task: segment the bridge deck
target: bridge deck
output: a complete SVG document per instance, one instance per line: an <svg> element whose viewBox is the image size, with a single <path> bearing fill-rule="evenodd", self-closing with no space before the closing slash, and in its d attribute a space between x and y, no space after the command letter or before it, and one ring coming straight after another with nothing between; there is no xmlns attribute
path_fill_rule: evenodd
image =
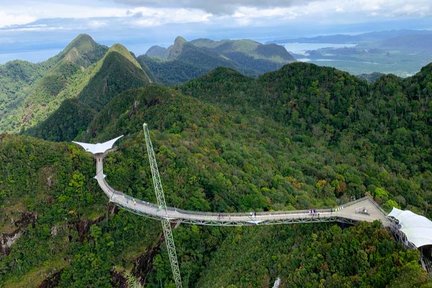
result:
<svg viewBox="0 0 432 288"><path fill-rule="evenodd" d="M385 212L369 197L365 197L338 207L330 209L316 209L316 213L311 213L307 210L280 211L237 213L222 213L190 211L169 207L165 210L158 207L157 205L134 198L112 188L106 181L103 171L103 161L104 155L100 154L96 154L96 174L95 178L103 191L110 199L110 201L134 213L157 219L167 219L174 222L178 222L202 225L229 226L283 224L294 223L317 222L334 222L353 223L359 221L364 221L371 222L375 220L381 221L384 226L389 225L389 221L386 216Z"/></svg>

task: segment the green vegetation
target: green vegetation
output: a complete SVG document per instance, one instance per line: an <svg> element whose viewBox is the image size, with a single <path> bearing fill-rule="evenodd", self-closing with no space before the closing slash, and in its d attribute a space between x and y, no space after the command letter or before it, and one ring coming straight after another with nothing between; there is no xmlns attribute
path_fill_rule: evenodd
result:
<svg viewBox="0 0 432 288"><path fill-rule="evenodd" d="M33 67L32 73L28 73L31 80L27 85L20 85L20 89L16 89L19 97L15 99L8 97L4 104L7 109L3 117L0 118L0 132L17 132L33 126L44 120L59 107L64 100L76 97L79 92L87 83L91 74L91 70L95 62L102 58L105 53L107 48L94 42L89 35L79 35L58 55L39 64L31 64L30 67ZM11 85L6 77L6 82L0 82L0 91L6 86ZM25 74L21 68L20 72ZM4 97L0 96L0 100Z"/></svg>
<svg viewBox="0 0 432 288"><path fill-rule="evenodd" d="M191 45L192 44L197 47L206 48L225 56L231 58L230 56L233 56L241 54L248 56L254 59L269 60L276 63L285 64L296 60L288 53L284 47L279 45L273 44L262 44L255 41L249 40L227 40L215 41L207 39L198 39L191 41Z"/></svg>
<svg viewBox="0 0 432 288"><path fill-rule="evenodd" d="M158 82L171 85L185 82L203 75L209 71L218 67L224 67L233 68L246 75L253 76L257 76L269 71L277 70L285 64L294 61L294 58L281 46L273 44L264 45L254 41L248 40L232 40L214 41L206 39L200 39L187 42L183 37L177 37L174 44L167 49L157 46L152 46L146 54L137 58L142 66L147 66Z"/></svg>
<svg viewBox="0 0 432 288"><path fill-rule="evenodd" d="M141 247L151 244L157 232L153 227L158 224L132 215L123 211L105 220L106 200L97 188L97 184L92 179L94 168L93 160L75 145L58 144L21 136L3 136L0 144L1 174L6 176L0 182L2 197L0 201L2 210L18 202L27 210L38 215L36 225L28 227L9 255L0 259L0 286L35 287L40 284L36 282L28 283L25 279L39 275L34 281L44 279L50 275L42 271L57 272L64 268L61 277L61 283L73 283L77 287L86 287L93 283L97 288L109 285L111 264L114 260L118 263L122 263L122 252L127 250L131 244ZM101 232L112 231L113 235ZM90 223L100 223L90 227Z"/></svg>
<svg viewBox="0 0 432 288"><path fill-rule="evenodd" d="M147 66L158 82L166 84L175 84L187 81L202 75L211 70L219 66L228 67L238 67L235 63L219 56L206 50L198 48L188 43L184 43L179 47L176 54L173 53L175 58L168 58L170 61L161 60L158 58L151 58L144 55L137 57L142 66Z"/></svg>
<svg viewBox="0 0 432 288"><path fill-rule="evenodd" d="M41 78L45 68L44 66L22 61L12 61L4 65L0 65L0 119L3 119L18 107L25 98L29 88L35 81ZM0 129L0 131L4 129Z"/></svg>
<svg viewBox="0 0 432 288"><path fill-rule="evenodd" d="M333 206L370 193L386 210L396 205L431 217L432 177L431 168L432 66L428 66L412 78L404 79L385 75L372 84L340 71L302 63L294 63L255 79L244 76L229 68L220 68L174 89L148 83L149 79L120 45L116 46L88 71L76 98L64 102L49 121L40 123L38 135L57 140L104 141L124 133L118 150L107 157L105 169L110 184L118 190L147 201L156 202L143 137L142 122L149 124L168 204L185 209L207 211L257 211L303 209ZM114 271L125 271L123 276L145 279L146 287L173 287L173 282L165 245L159 247L161 232L160 223L112 208L94 180L94 164L92 158L76 145L50 142L23 135L1 135L0 142L0 194L0 233L12 233L14 218L23 216L15 210L37 214L34 225L27 225L8 255L0 257L0 286L10 287L37 286L45 279L58 273L58 287L111 287ZM427 275L418 263L418 250L407 251L378 223L361 223L351 228L332 224L267 227L219 228L182 225L173 231L185 287L269 287L278 276L282 279L281 287L429 287ZM136 270L139 257L149 258L147 271ZM105 94L96 94L105 88Z"/></svg>
<svg viewBox="0 0 432 288"><path fill-rule="evenodd" d="M157 82L169 85L172 85L185 82L189 80L194 79L205 74L207 71L200 67L193 64L186 63L181 61L163 61L157 58L151 58L145 55L143 55L138 57L138 61L140 62L142 66L148 67L149 70L155 78Z"/></svg>
<svg viewBox="0 0 432 288"><path fill-rule="evenodd" d="M326 170L318 169L314 173L329 184L338 179L328 176L342 173L334 169L340 160L342 170L352 175L342 175L345 183L350 182L348 189L350 196L360 196L367 192L372 193L377 186L386 187L390 194L404 208L414 206L427 211L432 196L430 192L431 170L431 145L432 133L428 120L431 116L429 93L431 66L426 67L414 77L405 79L389 76L383 77L372 86L346 73L330 68L323 68L311 64L293 63L274 73L268 73L256 80L246 78L230 70L220 69L200 79L194 80L180 88L183 92L221 106L228 111L239 110L249 114L268 115L283 126L290 128L290 140L321 149L325 147L332 152L322 152L331 161L316 168L327 166L333 171L327 174ZM332 193L342 196L335 188Z"/></svg>
<svg viewBox="0 0 432 288"><path fill-rule="evenodd" d="M429 280L418 263L418 251L404 251L378 223L370 224L362 223L349 229L342 229L338 226L333 224L273 227L252 227L237 229L226 238L212 259L208 268L204 272L203 276L198 282L197 287L271 287L278 276L282 279L282 287L381 287L399 285L398 287L420 287Z"/></svg>
<svg viewBox="0 0 432 288"><path fill-rule="evenodd" d="M152 81L146 73L141 68L138 63L124 46L117 44L110 48L104 57L96 64L87 80L80 83L87 84L81 88L79 93L75 99L62 102L59 108L44 121L26 131L24 133L53 141L69 141L73 139L81 132L85 130L97 112L117 94L128 89L140 87Z"/></svg>

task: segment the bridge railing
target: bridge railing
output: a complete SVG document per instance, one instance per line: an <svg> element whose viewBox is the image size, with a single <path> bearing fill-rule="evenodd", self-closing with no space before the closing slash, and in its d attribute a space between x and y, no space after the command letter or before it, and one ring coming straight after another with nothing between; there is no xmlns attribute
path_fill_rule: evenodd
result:
<svg viewBox="0 0 432 288"><path fill-rule="evenodd" d="M375 202L372 197L368 196L363 196L365 197L362 197L353 201L340 205L340 207L344 207L345 208L353 205L363 201L366 200L370 200L371 203L377 208L385 215L389 214L388 213L382 209L382 207Z"/></svg>
<svg viewBox="0 0 432 288"><path fill-rule="evenodd" d="M355 200L348 202L344 204L339 205L339 207L343 206L344 207L348 207L363 201L367 199L370 199L370 197L366 196L359 198Z"/></svg>
<svg viewBox="0 0 432 288"><path fill-rule="evenodd" d="M313 209L315 211L312 213L312 209L305 210L295 210L277 211L264 211L256 212L256 215L269 215L288 214L306 214L320 213L324 213L335 212L335 210L333 209L326 208L324 209Z"/></svg>
<svg viewBox="0 0 432 288"><path fill-rule="evenodd" d="M305 210L297 210L275 211L255 211L251 210L250 212L207 212L188 210L172 207L167 207L167 211L177 212L183 214L195 215L214 216L214 217L221 216L230 216L234 217L239 216L253 216L251 215L260 216L276 215L297 214L310 214L313 209ZM156 209L160 208L156 204L138 199L116 190L109 185L104 178L105 185L112 194L116 197L123 197L128 200L134 202L148 206ZM333 212L335 209L314 209L315 213L326 213Z"/></svg>
<svg viewBox="0 0 432 288"><path fill-rule="evenodd" d="M386 212L375 202L371 196L365 196L360 198L359 198L355 200L351 201L341 205L340 206L348 207L363 201L368 200L373 203L373 205L380 209L382 212L386 214Z"/></svg>
<svg viewBox="0 0 432 288"><path fill-rule="evenodd" d="M328 209L318 209L277 211L255 211L251 210L250 212L207 212L188 210L172 207L167 207L167 211L176 212L185 215L207 216L222 219L228 217L249 217L253 218L258 216L269 216L303 214L306 216L312 215L316 215L322 213L327 213L336 212L338 208ZM116 190L110 186L104 179L105 185L111 194L112 192L115 197L122 197L128 201L130 201L133 203L144 205L148 207L152 208L156 210L160 208L159 206L153 203L141 200L128 195L122 192ZM356 200L352 202L347 203L338 207L347 207L362 201L369 197L364 197ZM376 204L378 207L380 206Z"/></svg>
<svg viewBox="0 0 432 288"><path fill-rule="evenodd" d="M312 210L300 210L278 211L263 211L257 212L253 211L247 212L204 212L200 211L186 210L178 208L168 207L167 210L170 211L174 211L186 215L208 216L213 217L249 217L264 216L279 215L283 215L292 214L290 215L299 214L310 215ZM332 209L315 209L315 214L324 213L329 213L333 211Z"/></svg>
<svg viewBox="0 0 432 288"><path fill-rule="evenodd" d="M297 210L275 211L254 211L252 210L248 212L212 212L210 211L206 212L200 211L186 210L178 208L168 207L167 209L171 211L175 211L184 214L199 215L218 216L222 215L223 216L254 216L252 215L259 216L277 215L296 214L311 214L312 209L306 210ZM316 211L313 213L327 213L334 212L334 209L313 209Z"/></svg>
<svg viewBox="0 0 432 288"><path fill-rule="evenodd" d="M378 202L377 204L373 199L369 197L369 198L374 206L376 206L386 217L388 214L379 204L378 206Z"/></svg>
<svg viewBox="0 0 432 288"><path fill-rule="evenodd" d="M146 205L152 207L156 209L159 208L158 206L150 202L148 202L135 198L124 193L120 191L118 191L113 188L104 180L106 186L111 193L116 197L122 197L125 199L134 203L134 202Z"/></svg>

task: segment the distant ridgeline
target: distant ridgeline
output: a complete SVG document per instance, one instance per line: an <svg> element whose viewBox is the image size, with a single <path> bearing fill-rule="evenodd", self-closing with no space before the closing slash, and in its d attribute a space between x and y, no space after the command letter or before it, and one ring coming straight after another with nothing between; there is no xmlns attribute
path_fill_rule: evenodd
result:
<svg viewBox="0 0 432 288"><path fill-rule="evenodd" d="M167 48L156 46L151 47L146 54L138 57L138 61L144 65L146 65L158 81L165 84L176 84L196 78L218 67L225 67L232 68L248 76L257 76L267 72L276 70L288 63L296 61L286 50L283 46L272 44L263 44L250 40L229 40L215 41L207 39L199 39L188 42L183 37L177 37L173 45Z"/></svg>
<svg viewBox="0 0 432 288"><path fill-rule="evenodd" d="M136 57L119 44L110 48L96 44L89 36L80 35L62 53L40 64L16 61L0 66L0 131L18 134L0 134L0 287L29 287L54 284L60 287L118 287L137 280L149 287L173 287L167 254L162 244L160 222L138 217L110 205L96 183L93 158L74 145L62 142L72 140L97 144L124 133L118 150L105 158L107 181L116 189L136 198L155 203L150 170L144 147L142 123L148 122L168 205L192 211L234 212L239 211L274 211L333 207L368 194L388 212L393 206L432 218L432 64L427 65L415 76L403 79L392 75L381 76L372 83L336 69L296 62L254 78L243 75L232 66L217 68L198 78L172 88L157 84L165 74L152 72L149 56ZM269 287L278 277L284 287L421 287L429 281L420 264L418 250L405 250L380 223L360 223L348 228L330 224L253 227L235 229L181 226L173 232L185 287ZM250 57L260 60L259 55L277 59L277 46L266 52L237 42L200 40L186 42L179 38L177 47L167 49L151 48L148 54L162 58L151 62L161 65L173 64L173 71L188 71L188 66L177 59L201 55L195 49L206 56L201 70L212 69L213 60L231 64L236 51L246 51Z"/></svg>

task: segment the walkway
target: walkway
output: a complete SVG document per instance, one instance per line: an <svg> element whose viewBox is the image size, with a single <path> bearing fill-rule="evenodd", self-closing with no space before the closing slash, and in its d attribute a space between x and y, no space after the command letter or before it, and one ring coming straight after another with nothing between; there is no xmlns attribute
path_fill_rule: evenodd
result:
<svg viewBox="0 0 432 288"><path fill-rule="evenodd" d="M385 212L380 208L378 204L369 197L365 197L335 208L329 209L316 209L315 213L311 213L307 210L279 211L239 213L221 213L190 211L169 207L165 210L159 208L157 205L134 198L112 188L107 182L103 173L103 161L106 154L95 154L96 164L96 174L95 178L103 191L109 197L110 201L134 213L156 219L166 219L172 222L185 223L201 225L226 226L261 225L302 223L321 222L338 222L350 224L360 221L372 222L378 219L385 227L390 224Z"/></svg>

